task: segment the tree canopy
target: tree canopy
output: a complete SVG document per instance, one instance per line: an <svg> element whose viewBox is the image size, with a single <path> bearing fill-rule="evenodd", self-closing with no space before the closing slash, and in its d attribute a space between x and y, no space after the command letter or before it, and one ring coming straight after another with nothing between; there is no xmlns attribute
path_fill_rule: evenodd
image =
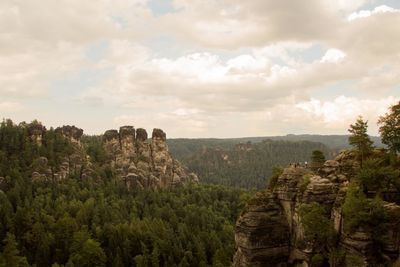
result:
<svg viewBox="0 0 400 267"><path fill-rule="evenodd" d="M348 130L351 134L349 137L349 144L355 147L356 148L360 158L361 163L363 162L364 158L370 154L373 148L372 143L373 145L373 143L367 133L368 125L368 121L364 121L362 117L360 115L357 120L354 124L350 125L350 127Z"/></svg>
<svg viewBox="0 0 400 267"><path fill-rule="evenodd" d="M383 116L381 116L378 122L380 126L379 130L383 143L387 145L392 152L396 153L400 152L400 102L395 105L391 106L388 113Z"/></svg>

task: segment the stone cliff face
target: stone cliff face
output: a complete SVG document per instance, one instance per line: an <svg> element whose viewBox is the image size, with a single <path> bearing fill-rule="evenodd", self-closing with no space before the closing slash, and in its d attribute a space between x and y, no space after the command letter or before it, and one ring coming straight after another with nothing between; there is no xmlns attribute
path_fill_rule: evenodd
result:
<svg viewBox="0 0 400 267"><path fill-rule="evenodd" d="M172 158L168 151L168 147L166 143L166 134L160 129L154 129L152 135L151 141L149 141L146 130L141 128L136 129L132 126L123 126L118 130L109 130L104 133L102 140L102 144L107 156L107 162L115 172L118 179L126 184L127 188L165 187L184 184L191 182L197 183L198 179L196 175L188 172L188 170L177 161ZM87 154L85 146L81 141L83 130L73 126L65 126L54 129L54 133L68 143L71 149L69 155L62 160L61 164L55 167L49 166L47 157L40 157L35 160L32 165L33 170L32 177L32 181L40 181L63 180L72 175L77 178L84 179L91 176L93 172L92 167L93 163ZM31 141L40 146L46 133L46 128L38 123L29 126L28 130Z"/></svg>
<svg viewBox="0 0 400 267"><path fill-rule="evenodd" d="M311 259L313 255L313 249L304 242L304 233L299 212L300 205L315 202L324 207L330 214L330 218L339 237L338 246L346 253L357 256L362 266L378 266L373 251L374 247L369 234L361 231L350 235L345 232L343 228L344 220L342 214L342 207L349 181L359 167L351 151L343 151L335 159L326 161L323 167L316 172L302 167L290 167L285 169L278 179L275 187L271 190L259 193L249 203L238 219L236 225L235 240L237 249L234 258L234 266L311 266ZM389 237L385 242L383 256L388 264L393 264L399 260L400 249L400 206L393 203L387 203L384 207L389 213Z"/></svg>
<svg viewBox="0 0 400 267"><path fill-rule="evenodd" d="M91 167L91 163L83 148L80 140L83 134L83 130L74 126L63 126L55 129L54 133L65 139L71 147L71 154L63 158L61 163L58 166L54 167L49 166L47 157L38 157L33 163L32 181L49 181L53 180L58 181L65 179L72 175L84 179L91 175L92 171ZM34 130L29 132L32 140L41 146L43 137L46 131L44 126L39 125L35 125Z"/></svg>
<svg viewBox="0 0 400 267"><path fill-rule="evenodd" d="M190 182L199 182L196 175L187 171L180 163L172 158L168 151L168 147L166 143L166 134L160 129L154 129L152 135L151 141L149 142L147 133L145 129L139 128L135 130L133 126L122 126L119 131L115 130L109 130L105 132L103 139L104 148L107 153L109 162L116 170L118 177L125 182L128 188L161 187L165 187L183 184Z"/></svg>

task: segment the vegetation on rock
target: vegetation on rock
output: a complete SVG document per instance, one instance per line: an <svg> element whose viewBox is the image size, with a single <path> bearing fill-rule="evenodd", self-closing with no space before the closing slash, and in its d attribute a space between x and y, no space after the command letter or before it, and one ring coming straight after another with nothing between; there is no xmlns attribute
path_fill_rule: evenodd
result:
<svg viewBox="0 0 400 267"><path fill-rule="evenodd" d="M322 161L323 155L318 151L313 151L310 169L297 165L291 165L283 170L282 174L272 179L267 191L262 195L257 193L237 221L236 230L236 243L237 249L234 260L235 266L277 266L281 265L332 266L391 266L400 260L399 248L400 222L400 159L397 153L396 143L400 138L398 130L400 103L391 108L389 113L380 119L382 138L389 148L375 148L367 132L367 122L360 117L350 127L349 142L353 149L340 152L333 160ZM285 243L281 237L290 234ZM273 234L267 234L264 229Z"/></svg>
<svg viewBox="0 0 400 267"><path fill-rule="evenodd" d="M366 120L365 122L361 116L360 116L355 123L351 125L348 131L352 134L349 137L349 144L355 147L360 159L361 165L366 157L368 157L371 152L373 148L372 145L373 143L367 133L368 123Z"/></svg>
<svg viewBox="0 0 400 267"><path fill-rule="evenodd" d="M382 141L385 145L386 144L393 153L400 153L400 101L395 105L391 106L388 113L383 116L381 116L378 122L380 126L379 131L381 135Z"/></svg>

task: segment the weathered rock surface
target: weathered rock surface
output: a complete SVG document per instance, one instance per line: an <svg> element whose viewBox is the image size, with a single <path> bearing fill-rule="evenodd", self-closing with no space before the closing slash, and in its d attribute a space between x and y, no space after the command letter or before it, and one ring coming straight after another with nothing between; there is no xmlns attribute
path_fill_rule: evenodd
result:
<svg viewBox="0 0 400 267"><path fill-rule="evenodd" d="M152 133L152 137L149 141L146 129L140 128L135 130L133 126L123 126L118 130L109 130L105 132L103 139L103 144L104 148L107 153L109 163L116 169L119 179L125 182L128 188L165 187L184 184L190 182L199 182L196 175L187 171L180 163L172 158L168 150L166 139L166 134L160 129L154 129Z"/></svg>
<svg viewBox="0 0 400 267"><path fill-rule="evenodd" d="M353 151L342 151L335 159L326 161L324 165L315 172L305 168L291 166L285 169L278 179L275 186L272 190L257 194L249 203L236 222L235 238L236 246L236 252L234 258L234 266L311 266L312 248L304 243L304 233L298 208L304 203L317 202L330 212L330 218L339 237L339 246L343 251L356 257L363 266L378 266L373 244L370 234L360 231L350 235L345 233L343 225L342 207L346 193L349 177L353 177L359 167ZM388 264L400 263L400 206L393 203L389 203L384 206L389 215L389 237L385 242L385 248L382 254Z"/></svg>
<svg viewBox="0 0 400 267"><path fill-rule="evenodd" d="M109 130L104 133L102 144L107 156L107 162L115 172L119 180L125 183L128 188L165 187L185 184L191 182L198 183L198 178L195 174L191 173L179 162L171 157L166 141L166 133L160 129L153 129L151 141L149 138L145 129L141 128L136 129L132 126L123 126L118 130ZM67 125L55 129L54 133L61 138L65 138L70 146L71 152L68 156L64 158L58 166L49 166L47 157L40 157L34 160L32 164L32 180L45 182L62 180L72 176L81 179L91 177L93 173L91 160L86 153L85 148L81 141L83 134L83 130L74 126ZM39 123L28 125L28 130L32 141L41 146L43 137L46 132L46 128ZM0 187L6 186L4 179L0 179Z"/></svg>
<svg viewBox="0 0 400 267"><path fill-rule="evenodd" d="M81 138L83 134L83 130L74 126L68 125L56 128L54 132L62 138L68 140L72 150L72 153L68 156L62 159L62 162L57 166L50 167L48 164L48 159L45 157L40 157L34 160L32 164L33 173L32 174L32 181L43 181L47 182L52 181L59 181L72 176L79 178L84 179L91 175L92 171L91 167L91 163L82 146L81 142ZM37 138L37 134L31 140L40 140L41 145L42 138ZM37 125L34 131L34 133L39 133ZM42 129L42 135L44 132Z"/></svg>
<svg viewBox="0 0 400 267"><path fill-rule="evenodd" d="M44 126L40 123L32 123L28 125L28 132L30 137L32 141L39 145L41 145L43 136L44 135L46 131L46 127Z"/></svg>
<svg viewBox="0 0 400 267"><path fill-rule="evenodd" d="M74 126L72 126L66 125L68 126L64 126L56 128L55 131L56 133L60 133L61 134L71 142L80 146L81 145L80 140L83 134L83 130Z"/></svg>
<svg viewBox="0 0 400 267"><path fill-rule="evenodd" d="M283 209L276 198L270 193L259 193L249 204L238 220L236 226L236 230L235 241L237 245L237 249L234 260L236 266L286 266L282 263L286 262L290 252L290 243L289 226Z"/></svg>

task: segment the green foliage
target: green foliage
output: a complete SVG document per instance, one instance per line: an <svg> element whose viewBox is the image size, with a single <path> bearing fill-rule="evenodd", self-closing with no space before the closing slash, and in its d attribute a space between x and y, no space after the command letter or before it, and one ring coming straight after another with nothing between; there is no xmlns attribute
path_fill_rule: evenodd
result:
<svg viewBox="0 0 400 267"><path fill-rule="evenodd" d="M0 243L0 266L27 266L28 262L35 266L155 266L230 266L234 251L234 222L250 196L250 192L240 189L221 186L194 185L183 187L129 191L124 184L116 182L114 168L106 163L106 154L101 144L101 138L94 136L84 136L82 142L91 159L94 176L82 180L79 175L73 175L62 181L51 180L44 182L39 181L33 182L31 176L33 171L59 170L60 164L77 151L63 136L51 129L44 133L41 145L36 144L30 137L28 130L30 124L24 123L18 126L7 120L0 125L0 230L0 240L5 240L4 244ZM48 158L48 167L44 166L42 157Z"/></svg>
<svg viewBox="0 0 400 267"><path fill-rule="evenodd" d="M349 137L349 144L355 147L356 148L360 158L361 163L363 162L364 158L368 156L371 152L373 148L372 144L373 144L372 140L370 138L367 133L368 123L368 121L364 121L362 117L360 116L357 120L355 124L350 125L349 131L351 134Z"/></svg>
<svg viewBox="0 0 400 267"><path fill-rule="evenodd" d="M383 116L381 116L378 122L380 126L379 130L383 143L386 144L393 153L400 153L400 102L395 105L391 106L388 113Z"/></svg>
<svg viewBox="0 0 400 267"><path fill-rule="evenodd" d="M323 252L328 251L335 246L336 238L336 234L334 230L332 222L330 219L329 214L321 205L316 202L313 202L309 204L302 204L299 209L300 219L302 225L304 230L305 241L312 243L314 248L319 252Z"/></svg>
<svg viewBox="0 0 400 267"><path fill-rule="evenodd" d="M367 198L358 185L354 184L351 184L348 189L343 207L344 225L346 231L351 233L360 230L373 234L372 237L378 246L383 242L387 233L387 214L383 206L383 201L378 198L371 199Z"/></svg>
<svg viewBox="0 0 400 267"><path fill-rule="evenodd" d="M342 248L336 248L338 247L334 248L329 252L329 266L334 267L351 266L355 266L353 265L346 265L345 262L346 253L345 252Z"/></svg>
<svg viewBox="0 0 400 267"><path fill-rule="evenodd" d="M275 176L272 172L274 166L286 166L291 163L308 161L312 151L319 150L329 153L329 149L320 143L304 141L293 142L266 140L262 142L254 144L242 144L230 149L210 148L205 148L203 151L183 160L190 170L198 174L203 183L220 184L251 189L264 189L270 177Z"/></svg>
<svg viewBox="0 0 400 267"><path fill-rule="evenodd" d="M370 158L365 161L362 168L361 168L356 177L362 186L365 191L374 191L379 192L384 190L388 190L394 187L399 187L398 183L400 175L399 171L390 166L383 164L382 159Z"/></svg>
<svg viewBox="0 0 400 267"><path fill-rule="evenodd" d="M324 256L318 253L318 254L313 255L313 257L311 259L311 266L314 267L322 267L324 262Z"/></svg>
<svg viewBox="0 0 400 267"><path fill-rule="evenodd" d="M311 161L311 167L316 169L322 167L324 163L326 160L325 156L323 152L319 150L314 150L313 152L312 150Z"/></svg>
<svg viewBox="0 0 400 267"><path fill-rule="evenodd" d="M57 168L64 159L73 153L72 145L60 134L55 133L53 129L48 130L43 134L42 145L38 145L31 140L28 130L30 126L39 124L36 120L29 124L23 123L16 125L10 120L5 120L0 125L0 177L5 177L9 176L12 183L16 181L18 176L20 177L28 175L36 167L37 159L42 156L47 158L48 164L51 168Z"/></svg>
<svg viewBox="0 0 400 267"><path fill-rule="evenodd" d="M17 243L13 234L9 233L7 233L6 237L3 242L4 242L4 247L2 252L0 255L0 266L15 267L22 267L29 266L27 261L25 257L21 256L20 257L20 252L17 247Z"/></svg>
<svg viewBox="0 0 400 267"><path fill-rule="evenodd" d="M103 250L100 246L99 242L89 238L84 241L82 240L82 236L78 236L78 240L76 241L79 243L74 245L76 246L71 247L71 253L69 262L72 262L75 266L90 267L97 267L106 266L106 256ZM74 239L76 238L74 234Z"/></svg>
<svg viewBox="0 0 400 267"><path fill-rule="evenodd" d="M361 267L365 266L365 265L362 259L356 255L351 254L347 254L345 259L346 265L344 266Z"/></svg>
<svg viewBox="0 0 400 267"><path fill-rule="evenodd" d="M94 162L95 162L99 165L103 165L106 162L107 156L102 143L102 137L98 136L89 136L85 135L83 136L82 137L82 141L86 146L86 152Z"/></svg>
<svg viewBox="0 0 400 267"><path fill-rule="evenodd" d="M349 148L348 139L348 135L319 135L307 134L299 135L290 134L283 136L248 137L242 138L223 138L225 139L208 138L188 139L188 138L166 139L171 153L177 160L183 161L194 155L202 152L206 148L219 148L225 150L232 150L237 144L250 142L254 144L259 143L265 140L269 139L273 141L285 141L294 142L305 141L322 143L325 146L331 150L338 151L345 148ZM375 146L379 147L383 146L379 137L371 136Z"/></svg>
<svg viewBox="0 0 400 267"><path fill-rule="evenodd" d="M310 182L311 176L310 174L306 174L304 175L303 176L301 182L300 180L299 189L301 193L304 193L306 191L307 187L308 186Z"/></svg>
<svg viewBox="0 0 400 267"><path fill-rule="evenodd" d="M283 172L283 167L279 166L273 166L272 169L272 175L269 180L268 187L268 189L272 190L274 189L279 177Z"/></svg>
<svg viewBox="0 0 400 267"><path fill-rule="evenodd" d="M1 222L1 227L14 233L20 245L21 256L27 257L29 263L41 266L50 266L54 263L69 266L130 266L132 262L142 263L146 266L210 266L215 265L230 266L234 251L234 223L239 213L244 207L243 199L248 199L247 193L242 190L218 186L207 186L195 185L186 187L157 190L146 189L134 192L130 192L111 181L97 184L92 182L69 179L61 182L52 184L50 188L44 184L35 186L33 198L27 201L29 195L22 195L16 210L6 213L9 220L17 222L13 225ZM0 246L0 252L5 248Z"/></svg>

